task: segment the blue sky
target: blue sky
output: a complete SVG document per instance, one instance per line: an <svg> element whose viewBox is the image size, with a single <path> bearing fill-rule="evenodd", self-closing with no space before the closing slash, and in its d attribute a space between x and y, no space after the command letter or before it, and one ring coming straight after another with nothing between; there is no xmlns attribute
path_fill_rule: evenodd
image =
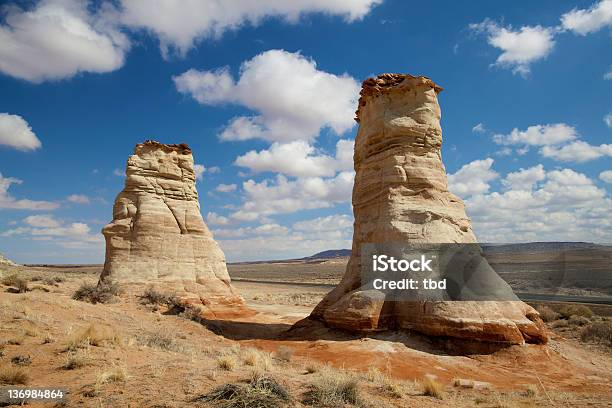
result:
<svg viewBox="0 0 612 408"><path fill-rule="evenodd" d="M202 212L230 261L297 257L326 249L351 247L352 219L350 202L352 140L357 129L352 119L361 80L381 72L402 72L428 76L445 89L438 97L442 108L443 155L452 191L464 198L480 241L500 242L581 240L612 243L610 186L612 181L612 1L420 2L361 0L336 1L186 2L179 9L164 1L127 0L89 3L72 0L2 2L0 39L0 251L19 263L102 263L105 249L100 230L111 219L113 198L122 188L125 163L135 144L147 139L191 145L202 176L198 182Z"/></svg>

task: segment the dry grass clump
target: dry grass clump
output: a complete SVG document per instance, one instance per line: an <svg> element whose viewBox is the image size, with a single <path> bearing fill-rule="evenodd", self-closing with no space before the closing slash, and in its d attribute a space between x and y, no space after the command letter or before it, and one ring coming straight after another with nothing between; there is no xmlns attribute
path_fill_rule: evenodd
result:
<svg viewBox="0 0 612 408"><path fill-rule="evenodd" d="M27 372L22 368L10 366L5 366L7 367L0 368L0 384L16 385L18 384L25 385L29 380L29 376Z"/></svg>
<svg viewBox="0 0 612 408"><path fill-rule="evenodd" d="M217 358L217 366L221 369L227 371L232 371L236 368L237 364L236 358L234 356L230 355L222 355Z"/></svg>
<svg viewBox="0 0 612 408"><path fill-rule="evenodd" d="M319 407L335 407L347 404L360 405L361 401L359 389L359 379L354 375L327 368L321 371L317 379L311 384L310 389L305 395L304 404Z"/></svg>
<svg viewBox="0 0 612 408"><path fill-rule="evenodd" d="M75 353L70 353L66 358L64 364L60 367L66 370L71 370L81 368L87 366L92 362L88 354L88 353L79 351Z"/></svg>
<svg viewBox="0 0 612 408"><path fill-rule="evenodd" d="M536 308L540 315L540 316L544 322L552 322L559 319L561 315L548 306L542 305L541 305Z"/></svg>
<svg viewBox="0 0 612 408"><path fill-rule="evenodd" d="M119 286L116 282L106 281L102 281L95 285L86 283L82 284L72 296L73 300L85 301L93 304L102 303L110 303L114 298L120 294L120 290Z"/></svg>
<svg viewBox="0 0 612 408"><path fill-rule="evenodd" d="M102 384L116 382L125 382L129 377L128 371L126 365L115 365L110 368L104 372L99 375L96 382L98 384Z"/></svg>
<svg viewBox="0 0 612 408"><path fill-rule="evenodd" d="M212 403L214 407L225 408L279 408L291 399L289 392L274 378L255 373L245 384L229 384L216 388L210 392L195 398L192 402L197 402Z"/></svg>
<svg viewBox="0 0 612 408"><path fill-rule="evenodd" d="M539 392L539 391L538 387L534 384L531 384L527 386L527 388L523 391L522 395L528 398L534 398L538 396Z"/></svg>
<svg viewBox="0 0 612 408"><path fill-rule="evenodd" d="M0 281L4 286L8 286L13 288L13 292L20 293L24 293L30 290L28 283L28 279L17 274L13 272L13 274L6 276Z"/></svg>
<svg viewBox="0 0 612 408"><path fill-rule="evenodd" d="M272 369L273 363L272 357L269 353L253 348L240 349L240 357L244 365L249 366L256 367L264 371L268 371Z"/></svg>
<svg viewBox="0 0 612 408"><path fill-rule="evenodd" d="M384 374L377 368L374 367L369 369L365 377L368 381L373 383L383 392L391 397L396 398L402 398L405 392L404 388L400 382L396 381L388 376Z"/></svg>
<svg viewBox="0 0 612 408"><path fill-rule="evenodd" d="M69 338L66 346L65 351L73 351L90 346L102 347L103 346L123 346L123 340L112 328L95 324L92 324L81 331L76 333Z"/></svg>
<svg viewBox="0 0 612 408"><path fill-rule="evenodd" d="M284 362L288 362L292 359L294 351L290 348L286 346L280 346L275 353L275 358L279 360Z"/></svg>
<svg viewBox="0 0 612 408"><path fill-rule="evenodd" d="M594 342L601 343L607 346L612 347L612 321L604 321L600 322L595 322L585 327L581 330L580 337L582 341L589 342Z"/></svg>
<svg viewBox="0 0 612 408"><path fill-rule="evenodd" d="M593 314L592 310L588 307L584 305L568 305L561 308L559 312L563 318L568 319L573 315L580 316L587 318L592 318Z"/></svg>
<svg viewBox="0 0 612 408"><path fill-rule="evenodd" d="M422 389L423 395L428 396L434 397L438 399L444 399L444 386L431 377L424 377L426 378L419 382Z"/></svg>

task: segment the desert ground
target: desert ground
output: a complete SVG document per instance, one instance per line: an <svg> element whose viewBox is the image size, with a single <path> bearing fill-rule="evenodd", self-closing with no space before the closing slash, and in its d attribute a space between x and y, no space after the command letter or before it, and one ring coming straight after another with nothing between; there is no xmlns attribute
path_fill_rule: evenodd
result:
<svg viewBox="0 0 612 408"><path fill-rule="evenodd" d="M484 354L457 355L443 344L415 333L393 332L361 337L314 325L289 330L293 324L303 319L340 278L347 259L339 259L229 265L231 276L253 314L230 321L194 321L189 314L174 307L167 294L152 292L145 286L129 286L97 304L73 299L75 292L85 284L96 284L102 266L2 266L0 277L0 386L57 387L68 390L66 401L31 404L43 407L300 407L304 406L363 407L595 407L612 406L612 358L610 336L612 308L605 306L585 306L546 302L537 305L543 313L552 337L548 345L515 346ZM590 335L592 327L607 328L607 334Z"/></svg>

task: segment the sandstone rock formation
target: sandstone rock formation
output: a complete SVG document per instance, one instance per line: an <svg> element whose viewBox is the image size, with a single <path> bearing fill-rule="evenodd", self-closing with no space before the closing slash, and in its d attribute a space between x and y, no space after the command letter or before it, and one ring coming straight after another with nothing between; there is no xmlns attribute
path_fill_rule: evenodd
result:
<svg viewBox="0 0 612 408"><path fill-rule="evenodd" d="M0 265L14 266L18 265L13 262L5 257L4 257L2 253L0 253Z"/></svg>
<svg viewBox="0 0 612 408"><path fill-rule="evenodd" d="M521 344L525 342L545 342L547 338L543 324L536 311L516 298L509 287L487 266L481 273L483 279L497 286L501 291L510 293L511 299L502 301L445 300L433 301L390 301L384 293L365 287L367 282L361 282L361 252L364 244L379 244L387 242L426 243L476 243L476 239L461 199L448 191L446 174L441 158L442 133L440 123L441 114L436 95L443 89L428 78L401 74L384 74L364 81L356 117L360 127L355 141L354 164L356 175L353 191L354 231L351 257L341 283L321 301L310 316L332 327L364 332L391 329L411 329L428 335L509 344Z"/></svg>
<svg viewBox="0 0 612 408"><path fill-rule="evenodd" d="M109 279L121 283L132 283L156 285L163 285L165 290L172 289L187 303L204 306L205 311L211 316L217 315L224 306L240 306L244 302L231 285L224 255L204 222L200 212L192 152L186 144L168 145L153 141L146 141L135 146L134 154L127 161L125 187L116 198L113 209L113 220L101 230L106 240L106 255L101 280Z"/></svg>

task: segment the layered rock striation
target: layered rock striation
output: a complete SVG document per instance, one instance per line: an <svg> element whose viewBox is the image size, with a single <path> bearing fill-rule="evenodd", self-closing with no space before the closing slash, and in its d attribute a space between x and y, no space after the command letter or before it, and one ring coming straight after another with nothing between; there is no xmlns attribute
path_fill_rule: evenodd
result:
<svg viewBox="0 0 612 408"><path fill-rule="evenodd" d="M356 117L359 127L355 142L354 165L356 173L353 191L354 231L351 257L341 283L325 297L313 311L311 317L322 321L328 326L362 332L392 329L411 329L428 335L507 344L538 343L547 341L544 326L537 312L514 296L509 288L488 265L479 272L484 280L511 295L507 300L449 300L451 296L444 296L439 301L390 301L385 293L374 290L362 280L361 252L365 244L383 244L389 242L401 242L410 244L449 243L469 244L477 242L462 200L448 190L447 177L441 157L442 133L440 123L441 111L436 97L442 89L427 77L398 74L383 74L364 81Z"/></svg>
<svg viewBox="0 0 612 408"><path fill-rule="evenodd" d="M125 188L118 194L113 207L113 220L103 228L102 232L106 240L106 255L101 280L109 279L121 283L163 285L165 289L172 288L184 301L206 306L212 314L218 306L242 305L243 301L231 285L223 253L204 222L200 210L192 152L186 144L164 144L150 140L137 145L127 162Z"/></svg>

